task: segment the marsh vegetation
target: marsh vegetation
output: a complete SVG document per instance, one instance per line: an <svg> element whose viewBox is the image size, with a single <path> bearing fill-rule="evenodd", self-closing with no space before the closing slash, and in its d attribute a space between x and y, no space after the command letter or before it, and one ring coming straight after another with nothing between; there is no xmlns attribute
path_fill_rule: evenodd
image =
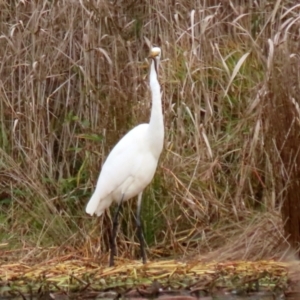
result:
<svg viewBox="0 0 300 300"><path fill-rule="evenodd" d="M109 212L100 219L88 217L83 211L96 182L101 165L114 144L132 127L149 119L150 103L147 56L149 52L147 41L162 47L163 55L160 74L165 122L165 146L154 180L144 193L142 216L149 260L174 257L186 258L204 255L208 260L280 258L287 244L281 212L283 201L292 195L298 198L299 164L299 6L293 1L276 1L276 5L269 1L155 1L45 1L1 1L0 6L0 233L2 261L10 255L17 259L41 261L46 258L72 253L107 263L111 216ZM140 256L135 233L134 216L137 202L133 200L124 206L121 228L117 240L120 257L134 259Z"/></svg>

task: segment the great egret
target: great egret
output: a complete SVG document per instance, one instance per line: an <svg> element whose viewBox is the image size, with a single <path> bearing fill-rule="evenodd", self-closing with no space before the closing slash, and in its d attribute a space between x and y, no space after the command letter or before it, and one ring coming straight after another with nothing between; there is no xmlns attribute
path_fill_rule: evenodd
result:
<svg viewBox="0 0 300 300"><path fill-rule="evenodd" d="M140 217L142 197L143 190L151 182L156 170L158 161L163 148L164 130L160 85L158 79L158 72L161 54L161 49L157 47L152 47L150 55L151 60L150 73L150 86L152 97L152 104L151 115L149 124L140 124L127 133L117 144L110 153L103 166L94 192L86 207L86 212L91 215L95 214L99 217L115 200L118 204L113 220L113 226L110 243L110 266L114 266L114 257L116 254L116 246L115 242L118 224L118 215L123 202L137 195L138 195L137 214L136 219L137 233L140 244L142 260L146 264L146 257Z"/></svg>

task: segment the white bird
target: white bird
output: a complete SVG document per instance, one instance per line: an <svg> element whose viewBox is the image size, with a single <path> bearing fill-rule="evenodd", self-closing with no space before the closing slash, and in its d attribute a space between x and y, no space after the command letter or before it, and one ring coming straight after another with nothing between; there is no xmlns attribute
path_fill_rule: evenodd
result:
<svg viewBox="0 0 300 300"><path fill-rule="evenodd" d="M164 128L161 97L161 90L158 78L158 72L161 54L161 49L157 47L152 47L150 55L151 60L150 73L150 86L152 97L152 104L151 115L149 124L140 124L128 132L115 146L108 156L103 166L94 192L86 207L86 212L91 215L95 214L99 217L114 201L119 204L113 219L113 227L110 242L110 266L114 266L114 257L116 254L116 248L115 241L118 224L118 215L123 202L137 195L138 195L137 214L136 221L138 238L139 238L143 263L146 263L146 256L144 248L144 242L140 218L142 195L143 191L151 181L155 173L160 155L163 149L164 133Z"/></svg>

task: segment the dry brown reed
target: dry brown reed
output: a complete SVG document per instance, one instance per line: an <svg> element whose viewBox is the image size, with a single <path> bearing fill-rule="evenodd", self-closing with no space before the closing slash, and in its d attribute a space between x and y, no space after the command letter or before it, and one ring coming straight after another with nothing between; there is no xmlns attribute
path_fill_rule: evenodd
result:
<svg viewBox="0 0 300 300"><path fill-rule="evenodd" d="M147 80L148 66L146 59L150 43L162 46L163 54L160 76L163 94L166 135L164 152L153 182L144 194L143 211L144 228L150 257L177 256L189 256L213 251L218 257L221 251L226 259L233 258L259 259L276 255L280 249L276 245L283 242L283 223L278 215L285 186L276 186L274 163L280 168L281 161L274 162L265 146L268 115L264 115L265 94L276 93L278 80L289 80L289 70L276 77L276 62L282 48L299 38L299 6L290 1L277 1L274 5L267 1L140 1L0 1L0 190L0 238L6 249L55 246L62 250L75 249L86 257L96 257L107 252L110 215L92 219L85 215L84 208L96 181L101 165L112 147L124 133L137 124L149 120L150 96ZM133 215L137 201L130 201L125 205L118 241L120 257L138 258L139 250L135 241ZM291 64L299 65L299 57L293 49L288 49ZM299 93L293 97L295 107L299 106Z"/></svg>

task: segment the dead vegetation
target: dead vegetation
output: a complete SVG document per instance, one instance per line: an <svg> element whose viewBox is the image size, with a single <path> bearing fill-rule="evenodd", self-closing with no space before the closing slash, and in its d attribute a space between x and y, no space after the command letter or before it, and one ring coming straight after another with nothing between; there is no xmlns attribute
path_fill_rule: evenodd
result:
<svg viewBox="0 0 300 300"><path fill-rule="evenodd" d="M73 251L86 258L96 258L104 262L108 248L109 213L101 219L90 218L84 214L84 208L96 181L102 162L116 141L135 124L148 121L150 105L147 77L148 67L146 59L149 50L147 40L162 47L163 57L160 79L162 84L166 133L165 148L156 176L146 193L143 208L144 228L150 259L158 259L164 257L206 257L212 260L280 258L284 249L289 247L283 235L283 224L280 211L284 198L291 192L299 198L298 183L292 178L298 178L299 167L292 169L291 165L299 166L299 91L299 48L299 6L290 1L277 1L275 6L268 1L186 1L182 2L164 1L45 1L1 1L0 9L0 115L0 246L15 259L26 258L27 263ZM131 201L125 204L118 240L119 256L125 258L138 258L139 252L135 238L134 216L136 201ZM279 184L280 170L285 170L286 178ZM284 158L276 154L287 144ZM55 251L43 251L54 246ZM278 142L274 148L274 135ZM293 187L288 193L287 186Z"/></svg>
<svg viewBox="0 0 300 300"><path fill-rule="evenodd" d="M258 263L241 261L222 263L211 262L204 264L194 260L187 262L171 260L148 263L144 266L141 262L124 260L119 261L117 267L109 268L101 266L89 259L79 258L70 254L57 258L51 259L45 264L36 264L34 267L18 263L1 265L0 274L5 274L6 280L11 284L2 291L1 296L20 296L24 299L35 296L39 299L62 299L59 297L64 295L63 299L113 299L126 298L133 299L137 297L158 299L159 296L168 296L174 300L179 294L185 299L190 299L195 300L210 295L227 296L231 294L243 296L259 292L264 296L269 295L275 299L277 295L282 295L282 290L287 288L287 264L270 261L262 261Z"/></svg>

